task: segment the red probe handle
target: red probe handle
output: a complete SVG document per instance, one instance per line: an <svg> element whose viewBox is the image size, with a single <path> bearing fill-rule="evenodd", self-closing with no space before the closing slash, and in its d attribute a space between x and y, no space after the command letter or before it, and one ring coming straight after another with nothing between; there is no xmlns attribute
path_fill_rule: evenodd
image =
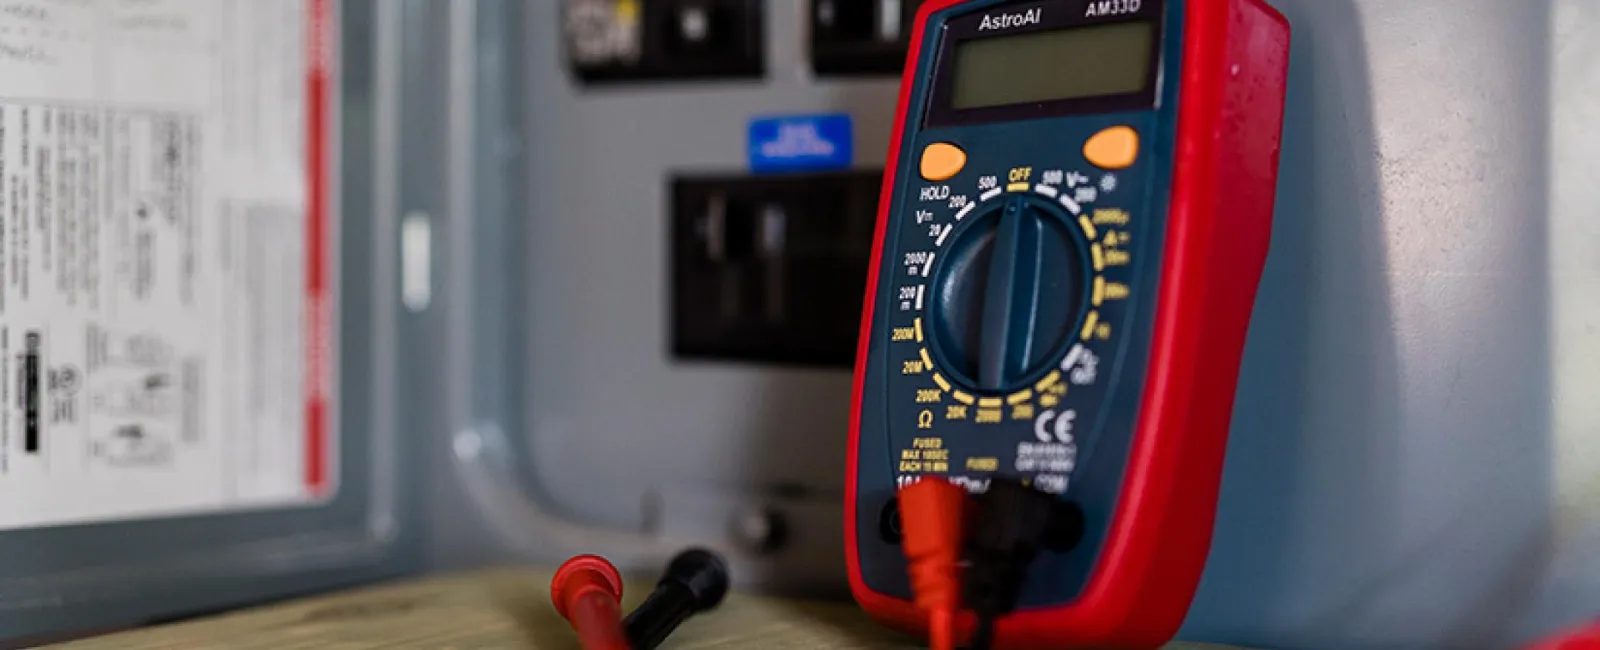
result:
<svg viewBox="0 0 1600 650"><path fill-rule="evenodd" d="M609 562L599 556L586 555L571 558L559 568L552 580L551 586L552 602L560 615L568 621L578 636L584 650L633 650L623 630L621 611L622 582L619 571Z"/></svg>
<svg viewBox="0 0 1600 650"><path fill-rule="evenodd" d="M617 602L608 595L597 590L591 590L576 597L569 620L585 650L632 650L621 627L621 609Z"/></svg>

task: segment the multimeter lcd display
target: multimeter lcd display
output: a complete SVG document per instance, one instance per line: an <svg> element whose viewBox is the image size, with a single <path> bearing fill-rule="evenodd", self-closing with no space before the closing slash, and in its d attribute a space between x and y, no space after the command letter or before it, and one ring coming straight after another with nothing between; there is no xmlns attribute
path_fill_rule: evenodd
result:
<svg viewBox="0 0 1600 650"><path fill-rule="evenodd" d="M1012 36L981 38L959 41L954 48L949 108L958 110L1138 93L1148 88L1156 27L1150 22L1138 21L1105 25L1035 32Z"/></svg>

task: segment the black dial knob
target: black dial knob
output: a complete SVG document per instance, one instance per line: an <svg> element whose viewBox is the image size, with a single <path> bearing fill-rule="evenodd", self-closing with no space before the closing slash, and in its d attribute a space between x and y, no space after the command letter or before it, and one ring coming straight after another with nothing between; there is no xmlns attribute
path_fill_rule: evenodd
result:
<svg viewBox="0 0 1600 650"><path fill-rule="evenodd" d="M1027 383L1061 354L1083 314L1088 272L1083 241L1058 208L1026 197L1008 197L999 206L974 216L955 233L932 280L933 298L930 317L935 352L956 380L982 392L1008 391Z"/></svg>

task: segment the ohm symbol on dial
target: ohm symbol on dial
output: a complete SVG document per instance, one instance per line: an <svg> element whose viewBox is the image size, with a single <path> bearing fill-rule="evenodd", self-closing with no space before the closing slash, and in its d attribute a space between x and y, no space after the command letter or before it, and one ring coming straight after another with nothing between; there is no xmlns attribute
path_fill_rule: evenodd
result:
<svg viewBox="0 0 1600 650"><path fill-rule="evenodd" d="M1070 443L1074 441L1073 431L1076 418L1076 410L1069 410L1059 413L1053 410L1046 410L1036 419L1034 430L1037 439L1044 443L1056 442L1063 443Z"/></svg>

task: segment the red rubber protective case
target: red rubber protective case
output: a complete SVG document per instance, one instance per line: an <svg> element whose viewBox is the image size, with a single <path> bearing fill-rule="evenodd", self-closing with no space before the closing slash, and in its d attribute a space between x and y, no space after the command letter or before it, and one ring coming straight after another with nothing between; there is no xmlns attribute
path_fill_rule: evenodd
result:
<svg viewBox="0 0 1600 650"><path fill-rule="evenodd" d="M1271 232L1291 31L1284 16L1260 0L1176 0L1186 2L1173 181L1147 377L1122 491L1101 558L1081 596L1069 606L1019 611L997 622L994 649L1156 648L1172 639L1184 620L1208 555L1239 364ZM845 520L848 569L853 595L863 608L883 624L915 634L924 634L925 621L911 602L875 592L864 583L857 551L856 506L857 449L866 361L881 259L907 116L919 114L908 106L930 14L960 4L961 0L929 0L917 14L889 152L858 348L850 431ZM964 637L975 624L969 614L962 622Z"/></svg>

